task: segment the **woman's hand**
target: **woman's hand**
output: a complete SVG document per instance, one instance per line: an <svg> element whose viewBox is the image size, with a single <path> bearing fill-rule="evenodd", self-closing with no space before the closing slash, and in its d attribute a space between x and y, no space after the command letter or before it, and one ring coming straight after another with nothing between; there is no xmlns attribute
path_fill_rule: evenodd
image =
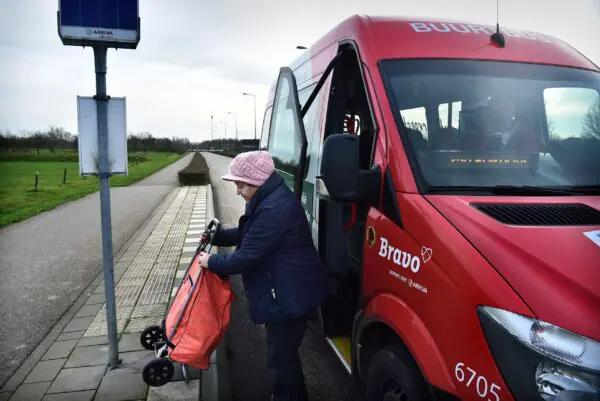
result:
<svg viewBox="0 0 600 401"><path fill-rule="evenodd" d="M211 255L210 254L205 252L201 252L198 257L198 260L201 267L208 268L208 261Z"/></svg>

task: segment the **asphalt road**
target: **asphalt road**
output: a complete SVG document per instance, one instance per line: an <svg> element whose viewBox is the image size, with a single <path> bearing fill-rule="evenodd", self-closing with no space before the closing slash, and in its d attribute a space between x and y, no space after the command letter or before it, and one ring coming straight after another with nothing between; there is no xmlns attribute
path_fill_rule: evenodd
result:
<svg viewBox="0 0 600 401"><path fill-rule="evenodd" d="M101 235L99 193L97 192L82 199L65 204L55 209L0 230L0 358L0 386L11 376L102 269ZM190 162L192 155L188 155L157 173L129 187L111 188L111 207L113 246L114 253L118 252L120 248L144 222L177 183L177 172Z"/></svg>
<svg viewBox="0 0 600 401"><path fill-rule="evenodd" d="M229 368L233 401L266 400L270 397L269 376L266 366L265 332L262 325L254 325L249 318L242 283L240 277L233 277L232 284L237 298L232 307L232 320L227 336ZM360 390L354 386L350 377L324 339L312 331L308 330L301 347L300 352L310 401L358 401L363 400ZM244 202L236 193L234 184L223 181L219 178L227 173L230 158L208 153L203 153L210 168L216 215L225 227L235 226L244 208Z"/></svg>

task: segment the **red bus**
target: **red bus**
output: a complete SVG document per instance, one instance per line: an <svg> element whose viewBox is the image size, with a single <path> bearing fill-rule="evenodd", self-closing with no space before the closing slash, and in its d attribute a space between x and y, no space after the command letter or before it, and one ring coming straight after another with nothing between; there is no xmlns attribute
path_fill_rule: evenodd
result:
<svg viewBox="0 0 600 401"><path fill-rule="evenodd" d="M260 147L271 152L277 168L302 201L313 230L314 241L329 269L330 292L311 325L324 336L350 374L364 385L369 400L599 400L600 391L600 68L567 43L546 34L453 21L361 16L347 18L310 47L288 67L282 67L266 104Z"/></svg>

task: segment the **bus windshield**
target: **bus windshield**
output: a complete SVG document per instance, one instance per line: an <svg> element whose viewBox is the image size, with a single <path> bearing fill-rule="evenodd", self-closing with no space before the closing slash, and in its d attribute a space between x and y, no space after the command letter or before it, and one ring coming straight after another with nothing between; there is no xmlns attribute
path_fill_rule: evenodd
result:
<svg viewBox="0 0 600 401"><path fill-rule="evenodd" d="M445 189L494 188L498 187L579 189L598 193L600 188L600 73L579 69L545 65L475 60L386 60L381 63L381 70L403 142L421 191L441 191Z"/></svg>

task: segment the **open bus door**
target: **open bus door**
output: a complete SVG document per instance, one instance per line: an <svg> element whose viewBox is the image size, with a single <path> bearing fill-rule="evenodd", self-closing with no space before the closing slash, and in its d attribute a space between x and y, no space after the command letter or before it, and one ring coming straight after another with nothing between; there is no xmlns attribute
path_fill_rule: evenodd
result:
<svg viewBox="0 0 600 401"><path fill-rule="evenodd" d="M327 339L340 354L348 369L351 361L350 348L354 319L360 304L362 265L362 248L364 244L364 220L368 206L372 202L364 198L362 180L372 173L376 174L368 180L378 184L381 171L371 165L376 132L356 51L351 47L341 47L339 52L332 60L303 106L300 106L296 80L292 70L287 67L281 68L275 91L269 134L269 149L274 157L276 168L293 174L293 187L297 197L301 197L306 168L307 142L303 119L328 77L333 71L332 86L339 88L327 98L327 110L326 125L322 144L321 175L315 178L319 212L318 247L328 269L328 295L319 309L316 318L309 325ZM346 170L331 172L334 165L346 166ZM326 151L326 143L331 143L336 150L332 153ZM367 191L378 198L379 188L372 188ZM280 155L294 155L285 160L280 159ZM343 155L343 162L338 159ZM329 196L328 189L333 196Z"/></svg>

